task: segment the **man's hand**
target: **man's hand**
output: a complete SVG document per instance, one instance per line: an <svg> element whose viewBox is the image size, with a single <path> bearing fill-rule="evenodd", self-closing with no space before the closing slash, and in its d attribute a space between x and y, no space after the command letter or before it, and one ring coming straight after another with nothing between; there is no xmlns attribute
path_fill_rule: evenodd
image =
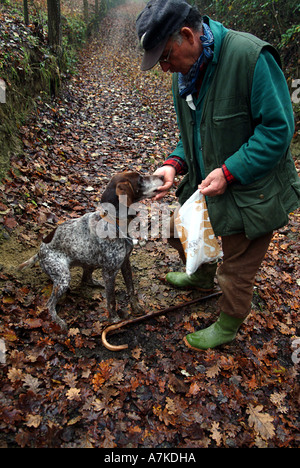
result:
<svg viewBox="0 0 300 468"><path fill-rule="evenodd" d="M176 171L174 167L166 165L156 170L153 175L164 176L164 185L158 188L159 194L153 199L155 200L159 200L163 198L168 192L173 185L176 174Z"/></svg>
<svg viewBox="0 0 300 468"><path fill-rule="evenodd" d="M227 187L227 182L222 169L220 168L213 170L206 178L198 187L201 193L205 196L209 196L211 197L223 194L225 191Z"/></svg>

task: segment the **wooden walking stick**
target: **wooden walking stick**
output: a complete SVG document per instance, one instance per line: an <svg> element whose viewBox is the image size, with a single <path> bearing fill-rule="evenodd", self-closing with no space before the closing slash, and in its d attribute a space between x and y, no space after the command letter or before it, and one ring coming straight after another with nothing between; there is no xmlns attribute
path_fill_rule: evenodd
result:
<svg viewBox="0 0 300 468"><path fill-rule="evenodd" d="M200 297L196 299L185 302L171 307L166 309L161 310L147 314L117 323L109 326L103 330L102 335L102 342L104 346L108 349L112 351L119 351L124 350L128 348L128 344L121 345L117 346L111 345L107 340L107 335L111 332L119 329L124 327L128 325L132 325L143 321L169 313L177 310L209 299L215 297L219 296L222 292L218 291L209 295Z"/></svg>

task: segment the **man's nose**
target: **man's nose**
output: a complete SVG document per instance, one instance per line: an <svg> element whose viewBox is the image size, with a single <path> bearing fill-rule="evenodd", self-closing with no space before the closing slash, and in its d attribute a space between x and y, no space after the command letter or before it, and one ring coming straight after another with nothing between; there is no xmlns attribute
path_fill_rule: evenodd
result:
<svg viewBox="0 0 300 468"><path fill-rule="evenodd" d="M170 68L170 64L167 62L160 62L160 65L164 73L165 71L165 73L168 72Z"/></svg>

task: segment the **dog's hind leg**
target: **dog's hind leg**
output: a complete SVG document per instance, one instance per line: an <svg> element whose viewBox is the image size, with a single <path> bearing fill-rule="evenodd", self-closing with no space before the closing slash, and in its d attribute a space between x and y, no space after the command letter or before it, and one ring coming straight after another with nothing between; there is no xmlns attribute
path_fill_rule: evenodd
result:
<svg viewBox="0 0 300 468"><path fill-rule="evenodd" d="M88 286L104 288L105 286L103 281L95 279L92 275L94 271L94 268L83 267L83 271L82 282L83 284L87 284Z"/></svg>
<svg viewBox="0 0 300 468"><path fill-rule="evenodd" d="M57 315L56 306L59 300L68 289L70 284L71 278L69 267L64 262L60 262L56 259L51 261L48 257L47 260L40 259L40 263L43 269L49 276L53 282L53 286L52 293L49 300L47 304L48 309L52 319L63 329L67 328L66 322Z"/></svg>
<svg viewBox="0 0 300 468"><path fill-rule="evenodd" d="M53 283L53 286L52 293L49 300L47 304L47 307L51 316L52 320L56 322L62 329L67 329L67 325L65 321L59 317L56 310L56 306L59 300L68 289L69 287L69 282L68 284L64 283Z"/></svg>

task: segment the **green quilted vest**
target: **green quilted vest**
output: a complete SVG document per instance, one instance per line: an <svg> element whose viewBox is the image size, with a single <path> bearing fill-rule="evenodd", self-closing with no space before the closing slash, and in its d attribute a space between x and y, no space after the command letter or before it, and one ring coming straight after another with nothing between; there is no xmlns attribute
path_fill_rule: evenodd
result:
<svg viewBox="0 0 300 468"><path fill-rule="evenodd" d="M254 71L259 56L263 48L268 48L280 65L280 58L275 49L267 43L249 34L229 31L223 41L217 66L211 84L205 97L200 128L202 147L206 176L214 169L222 166L226 159L237 151L253 135L255 124L251 118L251 94ZM224 236L244 232L250 240L288 224L288 214L299 206L300 194L300 182L289 150L273 170L266 176L255 182L247 185L235 184L229 185L225 193L215 197L207 197L208 212L216 236ZM173 89L177 111L177 117L189 172L176 191L181 205L193 194L200 182L194 152L194 122L192 112L185 101L178 96L177 74L173 76ZM244 54L245 48L249 52Z"/></svg>

